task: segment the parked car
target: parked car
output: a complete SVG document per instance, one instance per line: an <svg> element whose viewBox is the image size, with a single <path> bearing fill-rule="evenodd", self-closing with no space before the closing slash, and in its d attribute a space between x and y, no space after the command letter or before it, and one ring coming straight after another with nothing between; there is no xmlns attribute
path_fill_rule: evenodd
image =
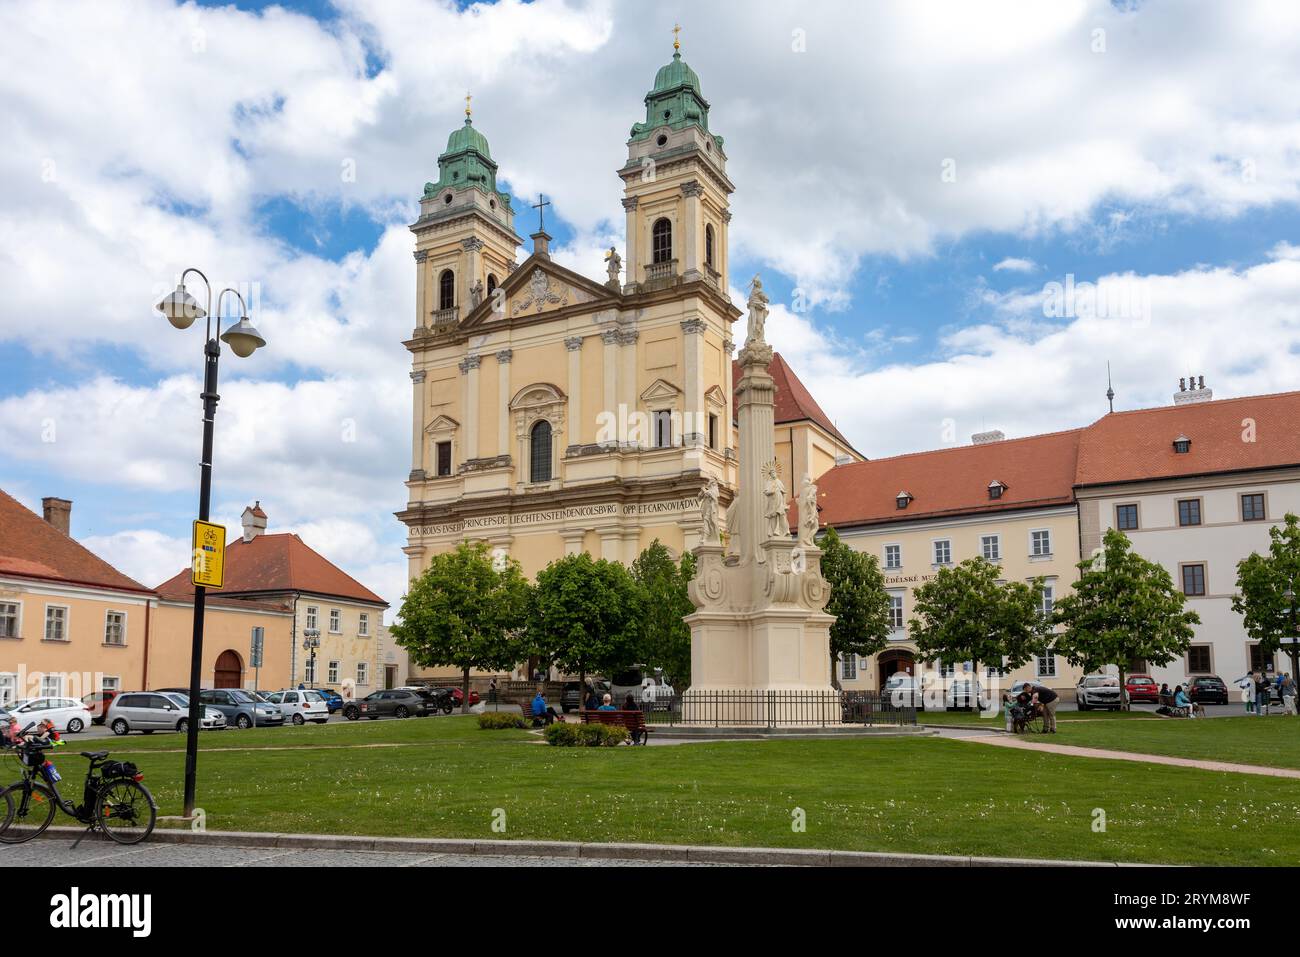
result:
<svg viewBox="0 0 1300 957"><path fill-rule="evenodd" d="M461 707L464 699L464 693L462 687L450 687L431 689L432 690L443 690L451 693L456 708ZM480 697L478 693L471 688L470 693L470 706L480 703Z"/></svg>
<svg viewBox="0 0 1300 957"><path fill-rule="evenodd" d="M1159 684L1149 674L1132 674L1127 676L1125 687L1131 702L1145 702L1158 703L1159 691Z"/></svg>
<svg viewBox="0 0 1300 957"><path fill-rule="evenodd" d="M1076 687L1076 702L1079 712L1102 708L1118 711L1122 706L1122 695L1118 675L1086 675L1081 677Z"/></svg>
<svg viewBox="0 0 1300 957"><path fill-rule="evenodd" d="M945 710L959 710L982 709L985 698L985 690L977 679L973 679L969 677L951 678L944 689Z"/></svg>
<svg viewBox="0 0 1300 957"><path fill-rule="evenodd" d="M118 693L116 690L105 690L84 695L81 700L91 711L93 724L104 724L108 706Z"/></svg>
<svg viewBox="0 0 1300 957"><path fill-rule="evenodd" d="M108 707L105 723L116 735L126 735L136 730L149 735L158 730L185 732L188 726L189 700L185 695L165 692L128 692L116 695ZM199 727L208 730L220 730L226 727L225 715L214 708L202 707Z"/></svg>
<svg viewBox="0 0 1300 957"><path fill-rule="evenodd" d="M343 706L343 714L346 719L355 721L362 717L373 720L386 715L401 718L427 715L426 701L421 695L413 691L402 689L391 689L373 692L365 698L348 702Z"/></svg>
<svg viewBox="0 0 1300 957"><path fill-rule="evenodd" d="M882 698L895 708L914 708L918 710L924 710L924 690L922 682L915 677L904 672L896 672L886 680L882 693Z"/></svg>
<svg viewBox="0 0 1300 957"><path fill-rule="evenodd" d="M61 732L78 733L91 725L93 717L91 709L78 699L59 697L40 697L42 698L20 699L9 706L10 713L18 720L20 729L33 722L39 722L48 719L53 723L54 729Z"/></svg>
<svg viewBox="0 0 1300 957"><path fill-rule="evenodd" d="M285 717L295 725L302 726L308 721L323 724L328 721L329 711L324 698L318 691L306 689L302 690L292 689L266 694L267 703L277 706Z"/></svg>
<svg viewBox="0 0 1300 957"><path fill-rule="evenodd" d="M565 682L561 692L561 706L564 713L568 713L582 707L585 693L578 681ZM603 679L587 678L588 682L595 690L598 697L610 692L610 683Z"/></svg>
<svg viewBox="0 0 1300 957"><path fill-rule="evenodd" d="M205 689L200 692L200 701L205 705L211 706L225 715L227 723L243 730L258 726L282 726L285 719L281 710L275 705L260 701L250 693L241 689Z"/></svg>
<svg viewBox="0 0 1300 957"><path fill-rule="evenodd" d="M1227 686L1218 675L1189 677L1184 681L1184 688L1188 697L1193 702L1201 704L1228 704L1229 700Z"/></svg>
<svg viewBox="0 0 1300 957"><path fill-rule="evenodd" d="M396 690L410 691L418 695L424 700L426 708L425 716L433 715L439 711L449 714L455 709L455 699L448 688L432 688L420 686L407 686Z"/></svg>
<svg viewBox="0 0 1300 957"><path fill-rule="evenodd" d="M317 687L312 689L321 694L325 701L329 714L334 714L342 708L344 703L344 699L340 693L335 689L324 687Z"/></svg>

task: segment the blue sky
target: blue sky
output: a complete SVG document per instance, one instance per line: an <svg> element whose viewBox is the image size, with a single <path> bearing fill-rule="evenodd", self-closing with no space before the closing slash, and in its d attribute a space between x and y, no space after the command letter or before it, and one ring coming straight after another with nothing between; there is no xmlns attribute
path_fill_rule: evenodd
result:
<svg viewBox="0 0 1300 957"><path fill-rule="evenodd" d="M235 525L242 504L262 499L274 530L292 529L396 604L405 572L398 510L409 451L409 357L399 343L411 326L414 284L407 222L472 89L477 127L489 138L523 236L534 230L536 193L545 191L557 259L600 278L602 249L623 242L617 170L656 69L670 58L673 19L683 22L683 55L699 75L736 184L730 242L733 293L759 271L775 303L769 334L854 444L871 457L927 448L994 426L1014 435L1081 425L1103 413L1109 359L1121 409L1167 403L1180 375L1199 373L1223 397L1293 388L1290 357L1300 342L1300 158L1293 100L1300 33L1289 6L1154 2L1134 6L1075 0L1052 4L738 4L652 7L606 2L196 4L134 0L111 8L87 2L55 24L40 3L11 3L0 17L14 132L0 192L1 276L10 292L0 317L0 485L34 508L49 493L74 499L73 533L150 585L179 569L196 492L201 335L171 331L149 308L187 264L258 291L255 321L271 345L247 362L224 358L214 501L218 519ZM1110 321L1043 314L1043 288L1066 278L1138 292L1150 314ZM115 48L111 76L94 51Z"/></svg>

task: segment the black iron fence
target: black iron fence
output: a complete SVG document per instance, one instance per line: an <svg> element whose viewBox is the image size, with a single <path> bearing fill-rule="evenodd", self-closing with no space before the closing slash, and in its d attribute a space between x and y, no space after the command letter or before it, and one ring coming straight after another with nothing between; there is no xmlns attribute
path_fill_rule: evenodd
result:
<svg viewBox="0 0 1300 957"><path fill-rule="evenodd" d="M825 728L849 725L872 726L915 726L918 720L915 707L895 705L888 696L872 691L849 691L835 692L776 690L749 691L695 691L640 703L648 724L664 726L683 725L697 727L788 727Z"/></svg>

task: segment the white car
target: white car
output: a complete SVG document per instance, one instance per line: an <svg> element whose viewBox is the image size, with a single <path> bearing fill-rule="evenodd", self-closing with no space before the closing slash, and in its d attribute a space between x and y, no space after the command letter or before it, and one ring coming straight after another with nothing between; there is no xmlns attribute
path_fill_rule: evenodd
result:
<svg viewBox="0 0 1300 957"><path fill-rule="evenodd" d="M19 730L24 729L30 724L48 719L53 723L54 729L61 732L78 733L91 725L93 716L91 709L78 699L59 697L43 697L16 701L8 710L18 721Z"/></svg>
<svg viewBox="0 0 1300 957"><path fill-rule="evenodd" d="M285 717L291 719L294 724L300 726L309 721L321 724L327 723L329 715L328 705L322 693L309 689L294 689L274 692L266 695L268 702L278 706Z"/></svg>

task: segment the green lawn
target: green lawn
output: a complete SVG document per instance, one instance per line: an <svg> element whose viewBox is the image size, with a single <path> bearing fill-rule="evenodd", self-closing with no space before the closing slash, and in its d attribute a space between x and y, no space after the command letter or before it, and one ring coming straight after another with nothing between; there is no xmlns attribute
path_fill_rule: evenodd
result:
<svg viewBox="0 0 1300 957"><path fill-rule="evenodd" d="M998 729L1005 729L1005 717L1001 711L990 717L985 717L982 712L970 711L956 711L948 712L925 711L917 713L918 724L976 726ZM1067 711L1057 711L1058 723L1066 721L1091 721L1136 720L1165 721L1150 713L1141 711L1091 711L1087 712Z"/></svg>
<svg viewBox="0 0 1300 957"><path fill-rule="evenodd" d="M1300 769L1300 718L1278 716L1256 718L1243 716L1192 721L1163 718L1143 721L1115 722L1058 722L1058 734L1050 738L1056 743L1237 763ZM1300 782L1292 783L1300 790Z"/></svg>
<svg viewBox="0 0 1300 957"><path fill-rule="evenodd" d="M1208 864L1269 858L1280 864L1300 864L1300 844L1279 838L1279 826L1300 819L1300 787L1288 780L1021 752L934 738L906 739L776 740L592 750L548 748L526 732L479 732L472 719L456 717L205 734L199 766L199 802L212 829L449 837L622 841L826 848ZM164 813L178 814L183 756L178 734L108 741L106 746L141 765ZM65 779L80 773L78 756L59 755ZM798 806L808 815L806 833L792 832L791 813ZM1107 832L1092 832L1094 808L1107 812ZM505 835L490 828L497 807L508 815Z"/></svg>

